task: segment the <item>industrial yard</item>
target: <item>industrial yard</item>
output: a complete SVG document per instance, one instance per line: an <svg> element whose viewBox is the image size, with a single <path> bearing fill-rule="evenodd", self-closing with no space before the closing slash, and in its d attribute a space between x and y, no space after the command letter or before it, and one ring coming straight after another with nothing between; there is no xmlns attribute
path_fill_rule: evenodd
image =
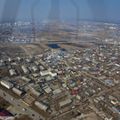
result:
<svg viewBox="0 0 120 120"><path fill-rule="evenodd" d="M120 116L120 96L119 98L120 82L119 78L120 68L119 62L120 44L103 44L105 45L100 45L93 48L91 47L75 49L71 49L71 51L58 49L45 49L44 52L37 55L25 56L27 57L21 56L12 58L2 59L0 61L0 69L7 73L5 76L1 73L0 86L0 96L10 103L16 111L10 109L11 113L16 116L27 115L34 120L69 120L67 119L76 120L82 119L89 120L101 120L105 119L107 120L111 119L115 120L119 120Z"/></svg>

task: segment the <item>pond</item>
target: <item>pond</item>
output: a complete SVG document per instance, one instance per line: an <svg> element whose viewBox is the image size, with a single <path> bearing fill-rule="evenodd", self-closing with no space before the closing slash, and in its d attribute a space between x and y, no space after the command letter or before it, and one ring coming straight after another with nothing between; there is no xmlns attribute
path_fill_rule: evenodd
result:
<svg viewBox="0 0 120 120"><path fill-rule="evenodd" d="M48 47L55 49L57 49L61 47L57 44L48 44Z"/></svg>

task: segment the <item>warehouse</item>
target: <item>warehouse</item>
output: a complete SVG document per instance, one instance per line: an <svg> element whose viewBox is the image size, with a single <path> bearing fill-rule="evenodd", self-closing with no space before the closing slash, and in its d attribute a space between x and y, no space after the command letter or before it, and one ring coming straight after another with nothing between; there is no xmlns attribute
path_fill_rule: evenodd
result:
<svg viewBox="0 0 120 120"><path fill-rule="evenodd" d="M70 99L66 99L66 100L59 102L59 105L61 108L66 106L70 104L71 102L72 104L72 100Z"/></svg>
<svg viewBox="0 0 120 120"><path fill-rule="evenodd" d="M7 81L3 81L3 80L0 82L2 86L6 87L7 89L11 89L13 86L13 84Z"/></svg>
<svg viewBox="0 0 120 120"><path fill-rule="evenodd" d="M44 111L47 111L48 107L48 106L40 102L36 101L35 104L38 108Z"/></svg>
<svg viewBox="0 0 120 120"><path fill-rule="evenodd" d="M38 97L42 94L41 93L37 91L33 88L32 89L31 87L30 92L37 97Z"/></svg>
<svg viewBox="0 0 120 120"><path fill-rule="evenodd" d="M12 87L12 91L19 96L20 96L24 93L22 91L14 87L13 89Z"/></svg>

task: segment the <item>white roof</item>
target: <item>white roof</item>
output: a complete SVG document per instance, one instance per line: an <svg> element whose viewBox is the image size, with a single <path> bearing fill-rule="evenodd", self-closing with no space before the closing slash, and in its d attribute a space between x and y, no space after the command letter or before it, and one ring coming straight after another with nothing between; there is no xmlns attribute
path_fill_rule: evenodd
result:
<svg viewBox="0 0 120 120"><path fill-rule="evenodd" d="M35 105L42 110L46 111L48 108L49 107L40 102L37 101L36 100Z"/></svg>
<svg viewBox="0 0 120 120"><path fill-rule="evenodd" d="M73 101L71 99L67 99L63 101L62 100L59 104L61 108L62 107L66 105L71 103Z"/></svg>
<svg viewBox="0 0 120 120"><path fill-rule="evenodd" d="M52 91L50 87L48 87L44 89L46 93L50 93Z"/></svg>
<svg viewBox="0 0 120 120"><path fill-rule="evenodd" d="M58 94L62 92L61 89L57 88L59 89L55 89L53 92L54 96L56 94Z"/></svg>
<svg viewBox="0 0 120 120"><path fill-rule="evenodd" d="M13 86L13 84L7 81L2 81L0 82L1 84L2 85L8 89L12 88Z"/></svg>

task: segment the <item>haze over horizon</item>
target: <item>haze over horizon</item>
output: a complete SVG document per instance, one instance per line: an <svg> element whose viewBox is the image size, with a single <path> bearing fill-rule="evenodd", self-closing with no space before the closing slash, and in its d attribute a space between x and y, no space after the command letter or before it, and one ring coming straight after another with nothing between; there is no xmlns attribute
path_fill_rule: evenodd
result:
<svg viewBox="0 0 120 120"><path fill-rule="evenodd" d="M120 23L120 17L119 13L120 9L120 0L60 0L59 6L60 10L57 9L56 4L54 4L52 4L52 9L51 6L51 1L54 3L56 1L54 0L13 0L0 0L0 21L13 21L13 22L21 20L22 21L31 21L32 19L32 14L34 14L35 20L39 22L42 21L48 21L51 19L59 17L60 21L69 21L76 22L77 19L82 20L99 21L112 22L116 23ZM54 11L55 9L56 11L56 12ZM52 16L53 18L50 17Z"/></svg>

